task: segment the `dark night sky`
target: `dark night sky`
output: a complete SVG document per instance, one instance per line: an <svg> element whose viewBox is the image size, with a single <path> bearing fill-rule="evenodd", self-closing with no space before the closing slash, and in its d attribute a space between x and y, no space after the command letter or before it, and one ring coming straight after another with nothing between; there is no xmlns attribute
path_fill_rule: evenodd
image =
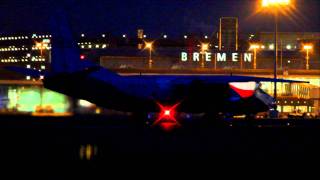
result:
<svg viewBox="0 0 320 180"><path fill-rule="evenodd" d="M124 33L135 36L137 28L143 28L146 34L156 37L162 33L166 33L170 36L179 36L189 32L204 33L209 35L218 30L218 21L220 16L239 16L240 32L248 32L273 31L273 21L271 16L265 13L255 14L257 0L90 0L92 1L84 0L0 0L0 32L4 33L17 32L37 32L50 31L49 21L50 16L54 16L54 9L58 6L66 7L73 27L76 33L86 32L92 34L106 32L110 32L115 35L119 35ZM282 17L280 27L282 31L320 31L320 0L296 0L297 11L290 18Z"/></svg>

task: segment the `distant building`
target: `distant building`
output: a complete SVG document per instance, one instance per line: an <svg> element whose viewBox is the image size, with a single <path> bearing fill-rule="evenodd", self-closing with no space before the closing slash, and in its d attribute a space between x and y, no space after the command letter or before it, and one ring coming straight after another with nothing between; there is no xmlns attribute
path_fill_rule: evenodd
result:
<svg viewBox="0 0 320 180"><path fill-rule="evenodd" d="M222 51L237 51L238 49L238 18L234 17L222 17L221 19L220 17L219 34L219 50Z"/></svg>
<svg viewBox="0 0 320 180"><path fill-rule="evenodd" d="M278 35L278 42L279 52L280 50L287 51L296 51L300 49L303 42L312 42L319 41L320 39L320 32L279 32ZM259 38L261 45L263 45L265 51L273 51L275 47L274 44L274 32L261 32L259 36Z"/></svg>
<svg viewBox="0 0 320 180"><path fill-rule="evenodd" d="M37 70L42 71L48 69L48 65L50 64L51 58L50 60L51 54L51 35L45 34L46 35L32 34L30 35L12 35L0 36L0 66L18 66ZM22 77L19 75L15 75L18 77L11 77L21 79L31 80L30 76ZM0 72L0 77L4 77L3 76L4 71Z"/></svg>

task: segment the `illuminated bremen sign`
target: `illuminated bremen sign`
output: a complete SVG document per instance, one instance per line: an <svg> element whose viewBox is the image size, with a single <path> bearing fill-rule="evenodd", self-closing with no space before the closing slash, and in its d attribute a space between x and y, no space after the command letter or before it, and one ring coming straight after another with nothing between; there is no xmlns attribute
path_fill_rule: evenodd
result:
<svg viewBox="0 0 320 180"><path fill-rule="evenodd" d="M185 62L189 60L187 59L192 59L192 61L196 62L201 60L199 59L204 59L205 61L210 62L212 61L212 57L216 56L216 61L219 62L225 62L227 61L227 57L230 57L232 61L232 62L236 62L240 61L240 53L236 53L238 52L228 54L226 53L214 53L214 54L210 52L203 53L203 54L196 52L188 54L187 52L181 52L181 61ZM243 53L243 61L246 62L252 62L252 53Z"/></svg>

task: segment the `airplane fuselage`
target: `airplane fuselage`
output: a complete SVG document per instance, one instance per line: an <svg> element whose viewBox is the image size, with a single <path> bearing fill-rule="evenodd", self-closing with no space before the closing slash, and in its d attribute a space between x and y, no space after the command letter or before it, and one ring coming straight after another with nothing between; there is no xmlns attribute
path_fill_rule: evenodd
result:
<svg viewBox="0 0 320 180"><path fill-rule="evenodd" d="M158 112L159 110L157 103L168 106L180 103L177 109L179 112L198 113L210 112L211 113L226 112L234 114L255 113L268 110L270 108L267 103L256 97L256 92L252 97L246 98L239 98L227 83L216 81L213 83L207 81L206 77L200 76L112 76L105 74L103 71L93 72L89 74L76 74L63 73L51 77L47 77L44 81L44 86L49 89L65 94L78 99L84 99L103 107L121 111L132 112ZM262 92L259 88L257 91Z"/></svg>

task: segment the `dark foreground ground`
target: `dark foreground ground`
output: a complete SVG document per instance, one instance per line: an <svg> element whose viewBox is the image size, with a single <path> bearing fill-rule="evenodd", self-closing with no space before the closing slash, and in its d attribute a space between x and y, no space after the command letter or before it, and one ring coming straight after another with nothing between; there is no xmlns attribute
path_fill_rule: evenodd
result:
<svg viewBox="0 0 320 180"><path fill-rule="evenodd" d="M309 160L320 159L320 120L267 120L224 122L225 123L197 122L192 121L183 123L181 127L169 131L165 131L158 127L149 127L138 121L117 117L83 116L65 117L61 118L53 117L2 116L0 118L0 152L2 160L29 162L43 160L47 162L56 161L74 160L92 162L102 160L105 164L120 163L133 163L140 162L145 164L153 162L174 162L194 160L199 161L213 162L217 160L268 160L272 159L279 160Z"/></svg>

